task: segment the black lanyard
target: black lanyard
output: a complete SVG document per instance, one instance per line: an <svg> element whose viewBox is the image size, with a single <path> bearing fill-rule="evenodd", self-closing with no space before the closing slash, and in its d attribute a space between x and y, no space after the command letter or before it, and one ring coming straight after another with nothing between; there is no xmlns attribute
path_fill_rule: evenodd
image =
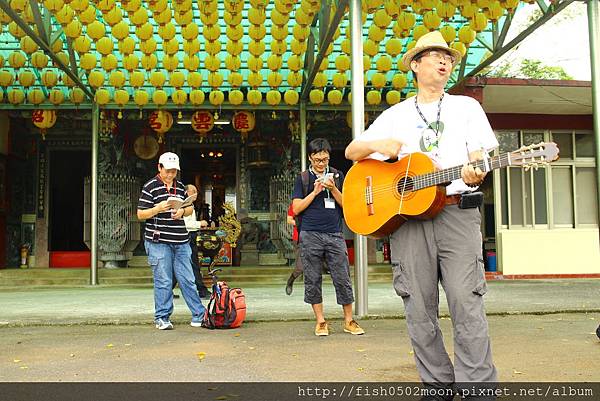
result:
<svg viewBox="0 0 600 401"><path fill-rule="evenodd" d="M432 148L438 145L440 139L439 136L440 125L441 107L442 101L444 96L443 92L438 102L437 115L437 119L435 123L435 128L433 127L433 123L429 123L419 108L417 100L417 96L415 96L415 106L417 111L422 119L425 123L428 129L432 129L436 135L436 139L435 143L431 144Z"/></svg>

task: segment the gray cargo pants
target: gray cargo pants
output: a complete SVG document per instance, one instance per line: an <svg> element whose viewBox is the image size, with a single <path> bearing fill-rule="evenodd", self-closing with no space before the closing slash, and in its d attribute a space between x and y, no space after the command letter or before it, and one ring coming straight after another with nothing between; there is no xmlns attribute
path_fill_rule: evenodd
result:
<svg viewBox="0 0 600 401"><path fill-rule="evenodd" d="M487 292L482 255L482 241L480 229L481 217L479 209L460 209L455 204L444 207L441 213L431 220L408 220L390 238L393 274L393 283L396 293L403 298L409 334L413 348L418 371L423 383L497 382L497 373L493 364L487 323L482 296ZM454 330L454 367L443 344L443 337L438 324L439 281L446 294Z"/></svg>
<svg viewBox="0 0 600 401"><path fill-rule="evenodd" d="M305 289L304 302L312 305L322 303L322 271L323 261L327 262L336 293L336 300L339 305L346 305L354 302L353 292L349 272L349 264L346 244L342 233L324 233L309 231L302 231L300 235L300 251L304 272L304 279Z"/></svg>

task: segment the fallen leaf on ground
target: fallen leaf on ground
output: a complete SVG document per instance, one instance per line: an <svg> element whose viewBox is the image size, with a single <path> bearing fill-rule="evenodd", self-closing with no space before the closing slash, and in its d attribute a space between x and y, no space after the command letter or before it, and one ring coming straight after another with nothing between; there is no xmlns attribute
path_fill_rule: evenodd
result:
<svg viewBox="0 0 600 401"><path fill-rule="evenodd" d="M515 370L513 370L513 374L525 374L523 372Z"/></svg>
<svg viewBox="0 0 600 401"><path fill-rule="evenodd" d="M292 357L298 357L298 354L294 353L290 355L294 356Z"/></svg>
<svg viewBox="0 0 600 401"><path fill-rule="evenodd" d="M359 366L358 371L362 371L360 372L364 371L364 368L360 367Z"/></svg>
<svg viewBox="0 0 600 401"><path fill-rule="evenodd" d="M227 398L227 396L220 396L215 398L217 400L226 400Z"/></svg>
<svg viewBox="0 0 600 401"><path fill-rule="evenodd" d="M360 352L364 352L367 350L365 349L358 349L355 351Z"/></svg>
<svg viewBox="0 0 600 401"><path fill-rule="evenodd" d="M410 350L412 351L409 351L409 355L414 355L414 350Z"/></svg>
<svg viewBox="0 0 600 401"><path fill-rule="evenodd" d="M14 363L18 363L22 361L19 359L14 359L13 361Z"/></svg>
<svg viewBox="0 0 600 401"><path fill-rule="evenodd" d="M196 354L199 360L201 361L205 358L206 354L205 352L199 352Z"/></svg>
<svg viewBox="0 0 600 401"><path fill-rule="evenodd" d="M75 354L71 353L70 356L71 357L75 357Z"/></svg>
<svg viewBox="0 0 600 401"><path fill-rule="evenodd" d="M28 366L20 366L20 369L28 369Z"/></svg>
<svg viewBox="0 0 600 401"><path fill-rule="evenodd" d="M237 333L233 336L237 337L240 337L240 333Z"/></svg>
<svg viewBox="0 0 600 401"><path fill-rule="evenodd" d="M251 350L254 350L256 348L252 346L247 347Z"/></svg>
<svg viewBox="0 0 600 401"><path fill-rule="evenodd" d="M133 344L125 343L127 344L123 344L126 346L130 346Z"/></svg>
<svg viewBox="0 0 600 401"><path fill-rule="evenodd" d="M107 344L106 347L109 348L113 347L115 346L111 343L109 344Z"/></svg>

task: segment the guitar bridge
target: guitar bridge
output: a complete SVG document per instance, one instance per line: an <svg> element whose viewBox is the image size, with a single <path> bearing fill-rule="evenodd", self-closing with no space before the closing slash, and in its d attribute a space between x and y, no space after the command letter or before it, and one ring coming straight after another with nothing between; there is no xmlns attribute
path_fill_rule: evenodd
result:
<svg viewBox="0 0 600 401"><path fill-rule="evenodd" d="M366 179L366 187L365 192L368 215L373 215L375 214L374 210L373 199L373 193L372 176L367 176Z"/></svg>

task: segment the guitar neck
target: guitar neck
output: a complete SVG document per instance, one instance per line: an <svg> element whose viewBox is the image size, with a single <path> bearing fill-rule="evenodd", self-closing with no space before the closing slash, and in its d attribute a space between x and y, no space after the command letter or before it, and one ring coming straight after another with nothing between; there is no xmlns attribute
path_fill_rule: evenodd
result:
<svg viewBox="0 0 600 401"><path fill-rule="evenodd" d="M414 189L417 190L424 188L448 183L461 178L461 171L463 166L457 166L425 174L414 177ZM479 168L483 171L488 171L509 166L511 163L510 153L504 153L504 154L492 157L487 159L487 164L485 160L480 160L470 163L475 168Z"/></svg>

